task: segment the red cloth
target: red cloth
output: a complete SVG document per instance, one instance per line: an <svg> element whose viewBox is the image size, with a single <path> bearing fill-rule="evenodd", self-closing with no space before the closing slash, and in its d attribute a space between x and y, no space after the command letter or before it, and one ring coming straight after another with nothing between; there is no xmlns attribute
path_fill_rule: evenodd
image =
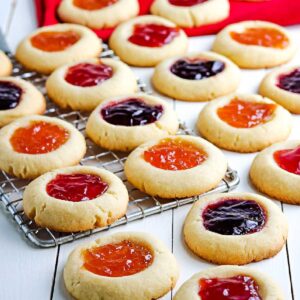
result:
<svg viewBox="0 0 300 300"><path fill-rule="evenodd" d="M300 23L300 0L272 0L260 2L250 2L235 0L231 0L230 16L225 20L215 24L185 29L188 36L196 36L216 33L224 27L229 24L245 20L263 20L273 22L282 25L291 25ZM56 12L58 6L61 0L35 0L38 25L41 26L57 24L59 21ZM153 0L139 0L140 6L140 14L148 14L150 7ZM97 35L105 40L109 37L113 29L101 29L95 31Z"/></svg>

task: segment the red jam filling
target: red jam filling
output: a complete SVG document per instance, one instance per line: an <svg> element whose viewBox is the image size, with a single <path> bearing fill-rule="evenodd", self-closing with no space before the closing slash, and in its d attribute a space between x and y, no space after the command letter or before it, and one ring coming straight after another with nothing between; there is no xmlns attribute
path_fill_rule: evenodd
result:
<svg viewBox="0 0 300 300"><path fill-rule="evenodd" d="M276 108L275 104L262 103L250 102L237 99L232 99L230 103L222 107L218 108L217 113L220 119L221 119L228 124L234 127L239 128L251 128L256 126L267 122L271 119L274 112Z"/></svg>
<svg viewBox="0 0 300 300"><path fill-rule="evenodd" d="M118 243L101 246L88 249L83 252L83 258L84 262L83 267L87 270L98 275L112 277L116 277L129 276L141 272L151 265L153 261L153 254L149 248L141 244L131 241L125 240Z"/></svg>
<svg viewBox="0 0 300 300"><path fill-rule="evenodd" d="M153 146L144 152L144 159L153 166L161 169L174 171L190 169L199 165L205 161L208 155L201 149L195 146L189 142L179 139L170 139L166 138L158 144Z"/></svg>
<svg viewBox="0 0 300 300"><path fill-rule="evenodd" d="M113 74L113 69L109 66L102 63L97 64L85 63L80 63L69 68L65 77L65 80L69 83L76 86L84 87L88 87L95 86L100 84L104 81L111 78Z"/></svg>
<svg viewBox="0 0 300 300"><path fill-rule="evenodd" d="M59 32L51 31L42 32L37 34L31 38L31 43L34 47L47 52L51 52L62 51L70 47L76 43L80 38L80 36L78 33L68 30L70 31L63 31Z"/></svg>
<svg viewBox="0 0 300 300"><path fill-rule="evenodd" d="M231 38L238 42L242 44L259 46L276 48L283 49L287 47L289 43L289 39L285 34L278 30L273 28L248 28L241 32L230 32Z"/></svg>
<svg viewBox="0 0 300 300"><path fill-rule="evenodd" d="M287 91L294 93L300 94L300 68L297 68L290 73L279 76L277 84L278 87Z"/></svg>
<svg viewBox="0 0 300 300"><path fill-rule="evenodd" d="M261 230L265 224L266 220L266 216L263 208L256 202L252 200L234 199L226 199L209 205L205 208L202 214L203 224L206 229L210 231L224 235L242 235L249 234L257 232Z"/></svg>
<svg viewBox="0 0 300 300"><path fill-rule="evenodd" d="M133 34L127 39L132 43L140 46L151 47L161 47L172 42L174 38L179 35L179 28L166 26L157 24L135 24Z"/></svg>
<svg viewBox="0 0 300 300"><path fill-rule="evenodd" d="M21 99L22 93L23 92L21 88L15 84L11 82L5 81L0 81L0 111L3 110L13 109L17 107Z"/></svg>
<svg viewBox="0 0 300 300"><path fill-rule="evenodd" d="M168 0L170 4L177 6L188 7L203 3L209 1L207 0Z"/></svg>
<svg viewBox="0 0 300 300"><path fill-rule="evenodd" d="M79 8L86 10L96 10L101 9L105 7L110 6L116 3L119 0L73 0L73 4Z"/></svg>
<svg viewBox="0 0 300 300"><path fill-rule="evenodd" d="M48 183L46 189L48 194L52 197L63 200L75 202L85 201L94 199L100 196L106 192L108 188L108 184L100 179L102 178L95 175L89 174L58 174L55 178Z"/></svg>
<svg viewBox="0 0 300 300"><path fill-rule="evenodd" d="M47 153L53 151L57 149L67 141L69 137L69 132L65 129L55 124L42 121L33 121L26 127L21 127L16 129L10 138L10 142L13 148L16 152L28 154L42 154Z"/></svg>
<svg viewBox="0 0 300 300"><path fill-rule="evenodd" d="M254 279L248 276L239 275L234 277L226 278L215 278L207 279L203 278L199 280L199 285L200 289L198 293L202 300L262 300L259 294L258 290L258 286Z"/></svg>
<svg viewBox="0 0 300 300"><path fill-rule="evenodd" d="M289 149L276 151L273 156L275 160L279 167L291 173L298 175L300 175L300 146L299 146L294 149Z"/></svg>

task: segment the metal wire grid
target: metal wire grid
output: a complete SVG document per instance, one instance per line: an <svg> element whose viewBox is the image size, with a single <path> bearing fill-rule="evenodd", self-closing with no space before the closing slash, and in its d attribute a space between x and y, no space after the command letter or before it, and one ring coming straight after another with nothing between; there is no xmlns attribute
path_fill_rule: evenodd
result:
<svg viewBox="0 0 300 300"><path fill-rule="evenodd" d="M40 228L32 220L28 219L24 213L22 205L22 194L29 181L16 178L2 171L0 173L0 198L7 210L27 239L36 246L44 248L52 247L79 239L101 231L127 223L135 220L144 218L154 214L160 213L198 200L200 196L197 196L189 198L168 200L150 196L134 188L126 179L124 173L124 163L126 159L126 154L117 152L108 151L95 146L90 140L86 138L87 146L87 151L86 155L80 162L81 165L89 165L101 167L112 172L121 178L129 191L130 200L127 212L125 216L109 226L81 232L71 233L63 233L55 232L46 228ZM71 123L84 134L88 114L77 111L66 111L62 110L49 101L47 101L47 108L46 115L60 118ZM12 54L8 53L14 64L13 75L30 81L36 86L45 94L44 84L47 77L34 72L24 70L22 66L17 62ZM227 192L235 188L239 183L239 178L236 171L228 168L226 175L217 187L204 195L219 192ZM108 57L118 59L106 44L100 57L104 58ZM194 134L188 129L181 123L178 134ZM140 91L144 92L148 92L146 85L138 80Z"/></svg>

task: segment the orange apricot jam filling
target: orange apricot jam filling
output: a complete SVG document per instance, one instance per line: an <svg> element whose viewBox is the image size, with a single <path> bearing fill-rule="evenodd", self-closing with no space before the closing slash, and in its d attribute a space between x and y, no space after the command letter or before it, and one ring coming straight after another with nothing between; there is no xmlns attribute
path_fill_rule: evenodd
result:
<svg viewBox="0 0 300 300"><path fill-rule="evenodd" d="M42 154L47 153L53 151L57 149L67 141L69 137L69 132L65 129L55 124L42 121L32 121L28 126L24 127L17 128L12 135L10 139L10 142L14 150L19 153L32 154Z"/></svg>
<svg viewBox="0 0 300 300"><path fill-rule="evenodd" d="M87 270L98 275L110 277L116 277L129 276L143 271L153 263L153 255L150 249L144 245L128 240L121 241L122 242L100 246L84 250L82 254L83 258L83 267Z"/></svg>
<svg viewBox="0 0 300 300"><path fill-rule="evenodd" d="M153 166L161 169L174 171L190 169L199 165L206 160L207 154L201 149L189 142L179 138L175 139L166 138L162 140L159 144L153 146L144 152L144 159Z"/></svg>
<svg viewBox="0 0 300 300"><path fill-rule="evenodd" d="M242 44L249 45L254 45L274 48L283 49L287 47L289 43L288 37L283 33L277 29L273 28L258 28L248 28L241 32L230 32L231 38L238 42Z"/></svg>
<svg viewBox="0 0 300 300"><path fill-rule="evenodd" d="M79 8L86 10L96 10L101 9L108 6L115 4L118 0L73 0L73 4Z"/></svg>
<svg viewBox="0 0 300 300"><path fill-rule="evenodd" d="M43 51L50 52L62 51L70 47L76 43L80 38L80 35L76 32L70 30L68 31L48 31L39 33L35 35L31 38L31 42L32 46L39 49Z"/></svg>
<svg viewBox="0 0 300 300"><path fill-rule="evenodd" d="M274 112L276 108L276 104L262 103L244 101L236 98L232 100L226 105L222 107L218 108L217 113L219 118L231 126L238 128L251 128L256 126L267 122L271 119Z"/></svg>

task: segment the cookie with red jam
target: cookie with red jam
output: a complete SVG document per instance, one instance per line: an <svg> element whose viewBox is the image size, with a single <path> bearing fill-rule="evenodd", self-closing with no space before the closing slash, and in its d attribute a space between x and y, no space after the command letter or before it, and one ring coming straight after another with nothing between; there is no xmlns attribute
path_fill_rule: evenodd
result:
<svg viewBox="0 0 300 300"><path fill-rule="evenodd" d="M12 67L13 67L11 62L7 55L2 51L0 49L0 76L7 76L11 75L12 71Z"/></svg>
<svg viewBox="0 0 300 300"><path fill-rule="evenodd" d="M115 234L106 236L78 247L70 254L64 269L64 279L65 285L69 293L75 298L79 300L90 299L96 299L109 300L113 299L132 300L147 300L158 299L165 295L175 286L179 273L178 266L174 256L161 241L152 236L147 233L125 232Z"/></svg>

